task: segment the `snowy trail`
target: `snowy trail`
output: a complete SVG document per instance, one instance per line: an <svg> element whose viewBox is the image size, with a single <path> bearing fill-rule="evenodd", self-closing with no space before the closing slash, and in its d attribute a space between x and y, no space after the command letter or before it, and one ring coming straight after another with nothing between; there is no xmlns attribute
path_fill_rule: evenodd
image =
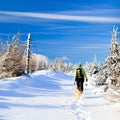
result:
<svg viewBox="0 0 120 120"><path fill-rule="evenodd" d="M116 103L108 101L103 98L103 96L97 94L98 91L94 88L91 86L87 86L87 88L86 86L83 94L79 100L77 100L74 98L69 101L69 105L71 106L71 113L72 115L70 116L75 116L70 120L107 120L105 119L114 120L120 120L120 103Z"/></svg>
<svg viewBox="0 0 120 120"><path fill-rule="evenodd" d="M42 71L37 73L36 73L30 77L29 78L23 77L7 79L3 81L0 81L0 120L53 120L107 120L105 119L114 120L120 120L120 104L118 103L114 103L106 100L100 95L96 94L97 92L98 91L91 86L86 86L83 94L79 100L76 99L74 95L73 86L73 78L62 73L56 73L49 71Z"/></svg>

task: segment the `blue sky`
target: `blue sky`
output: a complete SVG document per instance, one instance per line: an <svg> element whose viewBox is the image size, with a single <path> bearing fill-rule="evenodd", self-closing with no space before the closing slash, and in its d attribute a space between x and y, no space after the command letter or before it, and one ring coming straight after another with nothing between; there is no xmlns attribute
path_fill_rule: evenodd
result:
<svg viewBox="0 0 120 120"><path fill-rule="evenodd" d="M80 62L84 64L86 61L91 62L93 59L94 55L96 55L98 60L102 62L109 54L109 47L111 40L111 35L110 30L111 32L113 25L120 26L120 1L118 0L80 0L46 0L42 1L38 0L1 0L0 3L0 39L5 40L8 36L12 37L15 34L19 32L21 33L21 38L24 43L27 38L27 35L30 31L32 40L31 43L32 44L31 48L33 52L45 55L46 56L51 59L58 57L64 56L68 57L68 62L76 63Z"/></svg>

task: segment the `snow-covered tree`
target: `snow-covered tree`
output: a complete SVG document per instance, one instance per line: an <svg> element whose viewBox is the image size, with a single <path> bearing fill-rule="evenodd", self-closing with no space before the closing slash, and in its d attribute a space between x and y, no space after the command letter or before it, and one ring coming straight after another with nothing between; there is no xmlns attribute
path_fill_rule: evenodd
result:
<svg viewBox="0 0 120 120"><path fill-rule="evenodd" d="M37 54L33 53L32 55L32 59L34 59L36 67L35 69L36 71L39 70L43 70L48 69L49 65L49 60L46 56L39 54Z"/></svg>
<svg viewBox="0 0 120 120"><path fill-rule="evenodd" d="M110 56L108 56L105 62L105 63L107 67L107 83L109 80L109 84L111 80L111 84L114 85L120 86L120 44L118 39L119 31L118 33L118 28L113 27L113 31L110 33L112 33L112 37L110 49Z"/></svg>
<svg viewBox="0 0 120 120"><path fill-rule="evenodd" d="M75 70L76 65L75 65L71 63L65 63L63 64L65 69L64 72L70 75L73 75Z"/></svg>
<svg viewBox="0 0 120 120"><path fill-rule="evenodd" d="M51 70L52 68L54 71L58 71L56 70L61 71L65 71L65 68L63 64L63 61L67 60L67 57L62 56L64 57L54 58L56 59L52 62L50 68L51 66Z"/></svg>
<svg viewBox="0 0 120 120"><path fill-rule="evenodd" d="M24 54L24 48L22 44L21 46L19 42L20 36L18 33L17 35L12 38L12 42L11 43L7 43L6 48L7 48L6 51L2 56L1 63L2 63L1 68L1 76L0 76L1 78L8 77L17 76L21 75L24 70L22 62L23 52Z"/></svg>
<svg viewBox="0 0 120 120"><path fill-rule="evenodd" d="M112 33L111 31L112 35L111 43L110 50L110 56L114 56L115 57L120 56L120 43L118 41L118 36L119 32L118 31L118 26L116 29L114 25L113 29Z"/></svg>
<svg viewBox="0 0 120 120"><path fill-rule="evenodd" d="M99 72L100 63L97 61L96 54L93 59L93 62L90 63L86 62L86 65L85 63L84 68L89 75L91 76Z"/></svg>
<svg viewBox="0 0 120 120"><path fill-rule="evenodd" d="M110 55L106 58L104 63L101 66L99 70L99 71L94 78L95 80L95 84L98 85L108 84L109 87L111 87L111 85L114 86L112 85L116 86L120 86L120 44L118 40L118 28L113 27L112 36L110 48Z"/></svg>

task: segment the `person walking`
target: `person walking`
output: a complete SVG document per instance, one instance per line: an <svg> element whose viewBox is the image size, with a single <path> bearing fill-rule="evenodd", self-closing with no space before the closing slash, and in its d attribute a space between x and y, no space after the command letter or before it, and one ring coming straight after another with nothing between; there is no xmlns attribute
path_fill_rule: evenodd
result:
<svg viewBox="0 0 120 120"><path fill-rule="evenodd" d="M74 77L76 85L77 85L75 90L76 94L79 94L76 96L80 96L83 92L84 86L84 81L86 78L86 83L88 81L86 73L84 69L81 64L79 64L76 69L74 73Z"/></svg>

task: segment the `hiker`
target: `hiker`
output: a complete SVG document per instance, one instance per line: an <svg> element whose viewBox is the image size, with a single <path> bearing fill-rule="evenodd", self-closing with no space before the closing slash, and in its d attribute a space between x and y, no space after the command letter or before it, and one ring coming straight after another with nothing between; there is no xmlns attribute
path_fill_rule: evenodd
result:
<svg viewBox="0 0 120 120"><path fill-rule="evenodd" d="M76 69L74 74L74 78L77 86L77 91L78 89L81 95L83 93L84 79L86 79L86 83L88 81L86 73L81 64L79 64Z"/></svg>

